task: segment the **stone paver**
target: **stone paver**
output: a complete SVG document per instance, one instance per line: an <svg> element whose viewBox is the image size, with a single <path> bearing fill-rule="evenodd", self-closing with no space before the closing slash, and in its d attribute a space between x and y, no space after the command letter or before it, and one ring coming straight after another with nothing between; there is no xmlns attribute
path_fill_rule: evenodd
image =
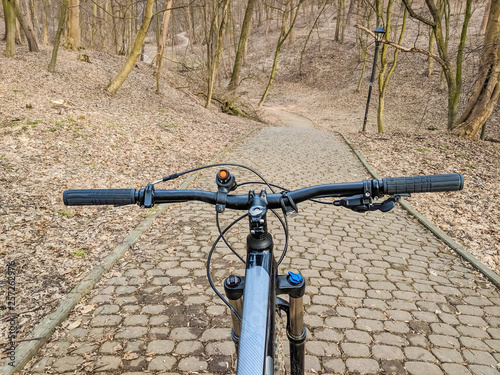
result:
<svg viewBox="0 0 500 375"><path fill-rule="evenodd" d="M308 282L304 299L308 332L306 368L309 373L378 373L432 375L447 374L499 374L497 366L500 359L500 295L497 290L399 207L385 214L378 212L363 214L307 202L299 206L299 216L289 220L290 248L280 268L282 274L289 270L302 273ZM81 304L94 307L84 315L74 311L68 318L72 322L81 319L80 327L72 330L61 327L25 370L23 374L40 373L49 365L51 373L141 374L146 372L163 374L203 372L226 374L235 372L236 355L230 334L230 316L227 308L214 294L206 279L205 263L210 246L217 236L214 207L196 202L172 206L114 267ZM366 171L338 135L308 128L303 120L300 128L271 127L261 130L223 158L228 162L242 163L256 169L272 182L291 189L319 183L356 181L368 178ZM241 274L244 268L226 247L219 246L213 256L211 269L214 283L221 290L223 279L232 272ZM247 224L243 221L226 235L239 251L243 250ZM214 176L217 170L210 170L199 178L191 188L215 190ZM276 254L281 254L284 237L275 219L271 218L270 228L275 235ZM238 182L257 179L247 171L229 167ZM220 215L222 227L241 214L227 211Z"/></svg>

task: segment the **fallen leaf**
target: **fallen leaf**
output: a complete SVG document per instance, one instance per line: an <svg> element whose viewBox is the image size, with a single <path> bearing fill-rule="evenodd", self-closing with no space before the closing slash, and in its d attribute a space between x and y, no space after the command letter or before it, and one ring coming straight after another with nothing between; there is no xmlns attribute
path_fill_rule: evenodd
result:
<svg viewBox="0 0 500 375"><path fill-rule="evenodd" d="M81 319L78 320L68 325L68 330L72 330L75 329L80 326L80 325L82 321Z"/></svg>
<svg viewBox="0 0 500 375"><path fill-rule="evenodd" d="M83 307L81 312L82 314L86 314L93 310L94 309L96 305L87 305Z"/></svg>
<svg viewBox="0 0 500 375"><path fill-rule="evenodd" d="M123 357L124 360L131 360L136 359L140 356L136 353L134 353L130 351L126 353L125 353Z"/></svg>

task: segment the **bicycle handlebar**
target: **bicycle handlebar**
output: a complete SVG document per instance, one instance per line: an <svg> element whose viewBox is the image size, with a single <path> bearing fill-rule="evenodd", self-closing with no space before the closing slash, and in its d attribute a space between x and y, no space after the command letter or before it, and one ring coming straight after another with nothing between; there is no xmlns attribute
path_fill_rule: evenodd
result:
<svg viewBox="0 0 500 375"><path fill-rule="evenodd" d="M357 194L365 194L367 188L373 197L388 194L395 194L454 191L462 190L464 185L463 175L458 174L448 174L444 175L438 175L407 177L385 178L381 180L368 180L360 182L327 184L314 186L288 192L286 193L294 202L299 203L317 197L344 197ZM85 189L83 190L68 190L63 193L64 204L68 206L91 205L126 205L136 203L140 205L144 205L145 189ZM217 203L217 192L198 190L154 190L154 197L153 204L191 201L195 200L213 204ZM226 207L230 209L244 210L248 209L248 195L227 195ZM267 194L268 208L277 208L281 207L283 195L279 194Z"/></svg>

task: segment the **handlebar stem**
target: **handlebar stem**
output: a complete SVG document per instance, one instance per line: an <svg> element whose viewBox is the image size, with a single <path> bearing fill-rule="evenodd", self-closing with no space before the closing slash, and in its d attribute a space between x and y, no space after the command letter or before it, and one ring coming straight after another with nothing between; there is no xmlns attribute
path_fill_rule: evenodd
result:
<svg viewBox="0 0 500 375"><path fill-rule="evenodd" d="M261 193L257 196L254 191L251 189L248 196L249 200L249 207L248 211L249 215L249 219L250 235L256 240L262 240L266 238L268 233L267 224L267 206L268 208L267 195L265 189L262 189Z"/></svg>

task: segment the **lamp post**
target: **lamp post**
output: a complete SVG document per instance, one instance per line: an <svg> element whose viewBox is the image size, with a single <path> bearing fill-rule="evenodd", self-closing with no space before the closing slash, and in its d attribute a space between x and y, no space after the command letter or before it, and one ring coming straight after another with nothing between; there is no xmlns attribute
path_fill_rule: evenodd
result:
<svg viewBox="0 0 500 375"><path fill-rule="evenodd" d="M370 83L366 107L365 114L362 131L365 133L368 114L369 105L370 101L374 78L376 67L378 52L380 43L384 37L385 33L384 27L380 26L374 31L375 35L375 52Z"/></svg>

